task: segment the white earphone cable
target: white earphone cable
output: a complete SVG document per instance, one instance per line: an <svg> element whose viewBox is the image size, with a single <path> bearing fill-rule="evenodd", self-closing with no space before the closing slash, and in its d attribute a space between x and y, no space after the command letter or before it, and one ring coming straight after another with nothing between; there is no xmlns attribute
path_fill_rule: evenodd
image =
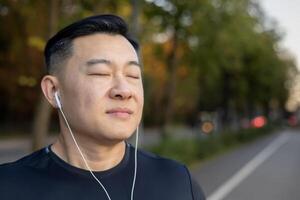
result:
<svg viewBox="0 0 300 200"><path fill-rule="evenodd" d="M111 200L111 199L106 189L99 179L95 176L93 172L89 166L78 144L75 138L71 129L64 113L61 107L62 106L58 106L59 109L61 113L68 128L72 138L81 156L86 166L94 179L97 181L104 191L109 200ZM134 191L136 179L137 171L137 157L138 139L139 132L138 130L138 126L136 132L135 150L135 164L133 181L132 185L131 196L131 200L133 200Z"/></svg>
<svg viewBox="0 0 300 200"><path fill-rule="evenodd" d="M135 187L136 178L137 174L137 149L138 145L139 133L139 128L137 125L137 130L135 131L137 131L136 135L135 146L135 163L134 176L132 185L131 196L131 200L133 200L134 191Z"/></svg>

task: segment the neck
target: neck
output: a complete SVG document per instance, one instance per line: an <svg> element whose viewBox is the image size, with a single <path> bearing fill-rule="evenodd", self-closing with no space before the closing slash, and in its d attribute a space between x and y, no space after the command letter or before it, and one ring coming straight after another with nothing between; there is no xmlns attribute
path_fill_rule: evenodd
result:
<svg viewBox="0 0 300 200"><path fill-rule="evenodd" d="M125 152L126 145L124 141L122 141L112 144L108 145L104 145L92 143L92 146L90 142L84 142L76 138L75 138L89 166L92 171L102 171L110 169L114 167L121 162L124 156ZM82 169L88 170L88 169L72 138L68 137L61 133L57 139L51 147L52 151L69 164Z"/></svg>

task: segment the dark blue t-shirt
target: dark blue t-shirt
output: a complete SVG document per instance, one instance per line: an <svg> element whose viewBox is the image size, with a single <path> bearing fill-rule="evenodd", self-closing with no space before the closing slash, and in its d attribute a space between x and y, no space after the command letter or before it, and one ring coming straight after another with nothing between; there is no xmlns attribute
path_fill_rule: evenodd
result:
<svg viewBox="0 0 300 200"><path fill-rule="evenodd" d="M51 146L48 146L14 162L0 165L0 199L3 200L106 200L108 199L104 191L92 176L89 171L72 166L60 158L51 150ZM157 155L138 149L138 165L136 182L134 196L134 200L201 200L205 199L202 191L198 184L192 180L188 169L183 165L175 161L157 156ZM127 143L125 155L120 163L114 167L106 171L94 172L97 177L103 184L107 190L112 200L130 200L131 190L134 172L134 147Z"/></svg>

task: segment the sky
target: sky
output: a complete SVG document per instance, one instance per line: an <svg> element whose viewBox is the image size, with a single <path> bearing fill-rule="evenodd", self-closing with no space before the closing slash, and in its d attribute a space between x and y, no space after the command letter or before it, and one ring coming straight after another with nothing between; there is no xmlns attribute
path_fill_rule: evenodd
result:
<svg viewBox="0 0 300 200"><path fill-rule="evenodd" d="M297 66L300 72L300 0L289 0L285 1L281 0L258 0L261 4L262 8L264 9L265 13L268 17L271 17L277 21L280 29L285 33L281 44L283 48L288 49L289 53L290 53L295 57ZM291 111L295 111L300 105L300 78L298 75L291 90L289 100L287 101L286 108Z"/></svg>
<svg viewBox="0 0 300 200"><path fill-rule="evenodd" d="M282 46L288 50L296 59L298 69L300 69L300 0L289 0L285 1L281 0L260 0L262 8L265 10L265 14L269 17L271 17L277 21L280 29L284 32L284 37L282 42Z"/></svg>

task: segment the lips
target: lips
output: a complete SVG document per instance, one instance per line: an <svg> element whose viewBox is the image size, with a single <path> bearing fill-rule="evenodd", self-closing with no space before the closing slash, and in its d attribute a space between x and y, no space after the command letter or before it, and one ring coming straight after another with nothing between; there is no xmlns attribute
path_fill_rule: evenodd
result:
<svg viewBox="0 0 300 200"><path fill-rule="evenodd" d="M108 114L114 117L122 118L126 118L131 117L129 116L133 114L133 111L127 108L115 108L111 109L105 112Z"/></svg>

